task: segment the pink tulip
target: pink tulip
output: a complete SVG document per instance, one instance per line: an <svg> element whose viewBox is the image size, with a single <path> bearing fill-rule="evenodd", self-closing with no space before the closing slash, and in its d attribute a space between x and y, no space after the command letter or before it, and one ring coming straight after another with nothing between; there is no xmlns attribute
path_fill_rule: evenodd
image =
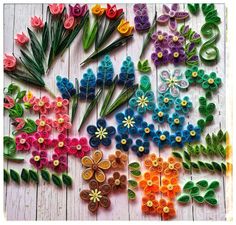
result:
<svg viewBox="0 0 236 225"><path fill-rule="evenodd" d="M4 66L4 70L7 71L14 71L16 69L16 65L17 61L15 57L11 55L6 54L5 53L3 62Z"/></svg>
<svg viewBox="0 0 236 225"><path fill-rule="evenodd" d="M21 46L23 46L29 42L29 38L22 32L22 34L17 34L15 38L16 43Z"/></svg>
<svg viewBox="0 0 236 225"><path fill-rule="evenodd" d="M49 7L51 14L56 15L58 15L62 13L64 9L64 4L49 4Z"/></svg>
<svg viewBox="0 0 236 225"><path fill-rule="evenodd" d="M34 28L38 29L42 29L44 26L44 24L41 18L39 17L33 16L35 17L31 17L31 26Z"/></svg>

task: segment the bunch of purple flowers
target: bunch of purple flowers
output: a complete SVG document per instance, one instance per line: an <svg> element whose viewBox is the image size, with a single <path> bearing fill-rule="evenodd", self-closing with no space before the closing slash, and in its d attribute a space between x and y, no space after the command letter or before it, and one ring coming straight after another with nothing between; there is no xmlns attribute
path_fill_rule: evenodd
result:
<svg viewBox="0 0 236 225"><path fill-rule="evenodd" d="M139 32L143 32L148 30L150 28L151 24L150 24L148 15L147 8L146 4L141 4L141 3L139 4L135 4L133 8L135 16L134 21L135 25L135 29Z"/></svg>

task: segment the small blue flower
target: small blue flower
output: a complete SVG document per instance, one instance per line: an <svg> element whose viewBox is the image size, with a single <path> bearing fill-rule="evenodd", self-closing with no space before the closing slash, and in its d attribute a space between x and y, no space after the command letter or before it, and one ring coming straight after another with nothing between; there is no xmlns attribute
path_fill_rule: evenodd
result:
<svg viewBox="0 0 236 225"><path fill-rule="evenodd" d="M56 84L62 96L62 98L66 99L70 99L72 96L76 94L76 89L74 87L73 83L68 80L68 78L64 77L62 78L61 76L57 76L56 79Z"/></svg>
<svg viewBox="0 0 236 225"><path fill-rule="evenodd" d="M97 122L97 126L91 125L90 124L87 128L87 132L93 137L91 137L89 142L91 146L91 147L95 148L99 146L101 144L105 146L109 146L111 143L111 139L114 134L115 136L116 130L113 126L106 127L106 121L103 119L98 119Z"/></svg>
<svg viewBox="0 0 236 225"><path fill-rule="evenodd" d="M170 126L171 129L175 131L180 130L182 130L184 122L185 122L185 120L184 116L181 116L177 113L173 113L172 117L170 117L168 118L168 122Z"/></svg>
<svg viewBox="0 0 236 225"><path fill-rule="evenodd" d="M174 99L170 93L167 93L159 95L158 100L158 107L163 109L163 110L167 112L168 111L170 110L174 103Z"/></svg>
<svg viewBox="0 0 236 225"><path fill-rule="evenodd" d="M153 120L161 124L163 124L163 123L168 121L169 116L168 113L164 112L165 111L161 108L157 108L153 111L152 118Z"/></svg>
<svg viewBox="0 0 236 225"><path fill-rule="evenodd" d="M128 134L123 134L119 135L115 135L117 136L115 138L117 142L116 147L116 148L124 151L128 151L131 146L133 142L131 138L128 137Z"/></svg>
<svg viewBox="0 0 236 225"><path fill-rule="evenodd" d="M146 122L142 122L141 126L142 127L138 129L138 133L141 135L144 140L147 140L153 136L155 132L154 130L155 128L153 124L149 124Z"/></svg>
<svg viewBox="0 0 236 225"><path fill-rule="evenodd" d="M176 111L181 113L186 114L190 111L192 107L192 103L189 98L190 97L186 96L182 99L178 98L175 100L175 109Z"/></svg>
<svg viewBox="0 0 236 225"><path fill-rule="evenodd" d="M138 157L142 157L144 155L149 154L149 142L147 141L142 141L141 139L137 139L136 142L136 144L131 147L132 151L136 152L136 153Z"/></svg>
<svg viewBox="0 0 236 225"><path fill-rule="evenodd" d="M178 131L174 134L170 135L171 146L175 148L183 148L183 147L185 144L187 140L186 138L181 131Z"/></svg>
<svg viewBox="0 0 236 225"><path fill-rule="evenodd" d="M138 130L138 129L141 125L143 118L142 120L142 116L138 115L134 115L134 111L130 108L129 108L125 110L125 113L117 113L115 117L116 117L116 121L118 122L118 126L117 129L119 134L130 134L134 135L137 134Z"/></svg>
<svg viewBox="0 0 236 225"><path fill-rule="evenodd" d="M198 126L194 127L194 125L190 124L187 126L187 130L185 130L183 131L183 135L185 136L188 143L193 143L191 142L199 141L201 137L201 130Z"/></svg>
<svg viewBox="0 0 236 225"><path fill-rule="evenodd" d="M170 145L170 135L168 131L163 131L163 132L159 130L157 130L155 135L153 137L153 141L160 149L164 147L165 146Z"/></svg>

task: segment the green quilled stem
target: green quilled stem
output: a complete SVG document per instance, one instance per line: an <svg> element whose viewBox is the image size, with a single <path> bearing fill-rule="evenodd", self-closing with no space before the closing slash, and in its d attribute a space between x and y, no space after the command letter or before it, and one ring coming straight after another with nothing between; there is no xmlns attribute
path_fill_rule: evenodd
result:
<svg viewBox="0 0 236 225"><path fill-rule="evenodd" d="M77 78L75 78L76 93L72 98L72 107L71 112L72 110L71 115L71 123L73 123L77 110L78 106L79 95L78 97L79 89L79 82Z"/></svg>

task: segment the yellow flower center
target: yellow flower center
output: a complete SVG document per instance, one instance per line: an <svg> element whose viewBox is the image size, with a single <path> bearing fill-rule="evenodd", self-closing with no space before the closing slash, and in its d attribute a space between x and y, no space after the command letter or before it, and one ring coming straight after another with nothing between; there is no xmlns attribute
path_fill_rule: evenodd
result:
<svg viewBox="0 0 236 225"><path fill-rule="evenodd" d="M178 36L173 36L172 40L175 42L177 42L179 40Z"/></svg>
<svg viewBox="0 0 236 225"><path fill-rule="evenodd" d="M165 213L169 213L170 209L169 211L169 207L165 206L163 209L164 214Z"/></svg>
<svg viewBox="0 0 236 225"><path fill-rule="evenodd" d="M38 104L40 107L44 106L44 102L40 100Z"/></svg>
<svg viewBox="0 0 236 225"><path fill-rule="evenodd" d="M157 160L153 160L152 163L153 166L156 167L158 166L158 161Z"/></svg>
<svg viewBox="0 0 236 225"><path fill-rule="evenodd" d="M143 96L140 97L139 96L137 102L139 107L140 105L142 108L148 105L149 101L147 97Z"/></svg>
<svg viewBox="0 0 236 225"><path fill-rule="evenodd" d="M115 180L115 185L118 185L116 186L120 185L120 180L118 179Z"/></svg>
<svg viewBox="0 0 236 225"><path fill-rule="evenodd" d="M192 137L196 135L196 133L193 129L191 132L190 130L190 134Z"/></svg>
<svg viewBox="0 0 236 225"><path fill-rule="evenodd" d="M44 138L40 137L38 140L38 144L39 142L40 144L44 142Z"/></svg>
<svg viewBox="0 0 236 225"><path fill-rule="evenodd" d="M165 102L163 103L168 103L169 102L169 98L165 97L163 101Z"/></svg>
<svg viewBox="0 0 236 225"><path fill-rule="evenodd" d="M163 57L163 53L162 52L158 52L157 56L159 57L157 58L162 58Z"/></svg>
<svg viewBox="0 0 236 225"><path fill-rule="evenodd" d="M146 134L150 133L150 128L145 128L144 130Z"/></svg>
<svg viewBox="0 0 236 225"><path fill-rule="evenodd" d="M179 53L178 52L174 52L173 54L174 58L178 58L179 57Z"/></svg>
<svg viewBox="0 0 236 225"><path fill-rule="evenodd" d="M76 147L79 152L82 148L82 146L81 145L77 145L77 147Z"/></svg>
<svg viewBox="0 0 236 225"><path fill-rule="evenodd" d="M58 121L59 125L60 124L64 123L64 119L63 118L59 118Z"/></svg>
<svg viewBox="0 0 236 225"><path fill-rule="evenodd" d="M144 148L145 147L141 146L138 148L139 152L143 152L144 150Z"/></svg>
<svg viewBox="0 0 236 225"><path fill-rule="evenodd" d="M176 142L180 143L182 140L183 139L179 136L178 136L175 138Z"/></svg>
<svg viewBox="0 0 236 225"><path fill-rule="evenodd" d="M36 155L38 156L34 156L34 161L39 161L40 160L40 156Z"/></svg>
<svg viewBox="0 0 236 225"><path fill-rule="evenodd" d="M158 111L158 115L159 117L163 117L163 112L160 111L159 113Z"/></svg>
<svg viewBox="0 0 236 225"><path fill-rule="evenodd" d="M26 141L26 139L22 139L24 138L20 139L20 144L24 144Z"/></svg>
<svg viewBox="0 0 236 225"><path fill-rule="evenodd" d="M161 41L165 38L164 37L163 35L158 35L158 40Z"/></svg>
<svg viewBox="0 0 236 225"><path fill-rule="evenodd" d="M90 201L95 202L93 203L98 202L99 202L102 197L101 193L102 192L97 190L99 189L94 189L96 190L91 190L90 195L89 193L90 199Z"/></svg>
<svg viewBox="0 0 236 225"><path fill-rule="evenodd" d="M121 144L125 145L127 143L126 139L122 139L121 142Z"/></svg>
<svg viewBox="0 0 236 225"><path fill-rule="evenodd" d="M59 142L58 145L58 147L63 147L64 146L64 142Z"/></svg>
<svg viewBox="0 0 236 225"><path fill-rule="evenodd" d="M40 126L42 126L42 127L46 125L45 121L40 121Z"/></svg>
<svg viewBox="0 0 236 225"><path fill-rule="evenodd" d="M168 190L173 190L173 185L172 184L168 184L167 187Z"/></svg>
<svg viewBox="0 0 236 225"><path fill-rule="evenodd" d="M166 136L165 135L161 135L160 138L161 141L165 141L166 140Z"/></svg>
<svg viewBox="0 0 236 225"><path fill-rule="evenodd" d="M174 165L173 164L169 164L168 168L171 170L175 169L174 168Z"/></svg>
<svg viewBox="0 0 236 225"><path fill-rule="evenodd" d="M99 138L101 141L104 137L105 139L108 133L106 130L106 128L101 127L96 129L98 130L95 132L96 138Z"/></svg>
<svg viewBox="0 0 236 225"><path fill-rule="evenodd" d="M62 107L62 102L60 101L58 102L57 103L57 107Z"/></svg>
<svg viewBox="0 0 236 225"><path fill-rule="evenodd" d="M208 82L209 84L213 84L214 83L214 79L210 78L209 77Z"/></svg>
<svg viewBox="0 0 236 225"><path fill-rule="evenodd" d="M33 93L30 91L28 91L27 96L28 100L29 100L33 97Z"/></svg>
<svg viewBox="0 0 236 225"><path fill-rule="evenodd" d="M54 166L58 166L59 164L59 160L54 160L53 163Z"/></svg>
<svg viewBox="0 0 236 225"><path fill-rule="evenodd" d="M149 200L149 202L148 200L146 204L148 207L152 207L153 206L153 202Z"/></svg>
<svg viewBox="0 0 236 225"><path fill-rule="evenodd" d="M135 123L134 118L129 116L127 118L126 116L122 122L126 128L127 125L127 128L133 127Z"/></svg>
<svg viewBox="0 0 236 225"><path fill-rule="evenodd" d="M147 183L148 186L152 186L153 184L152 180L148 180Z"/></svg>
<svg viewBox="0 0 236 225"><path fill-rule="evenodd" d="M177 119L174 119L174 123L177 124L181 123L180 122L179 119L175 118Z"/></svg>
<svg viewBox="0 0 236 225"><path fill-rule="evenodd" d="M181 101L181 105L184 106L188 105L187 104L187 102L188 101L185 100Z"/></svg>
<svg viewBox="0 0 236 225"><path fill-rule="evenodd" d="M192 72L192 77L197 77L198 76L198 72Z"/></svg>

